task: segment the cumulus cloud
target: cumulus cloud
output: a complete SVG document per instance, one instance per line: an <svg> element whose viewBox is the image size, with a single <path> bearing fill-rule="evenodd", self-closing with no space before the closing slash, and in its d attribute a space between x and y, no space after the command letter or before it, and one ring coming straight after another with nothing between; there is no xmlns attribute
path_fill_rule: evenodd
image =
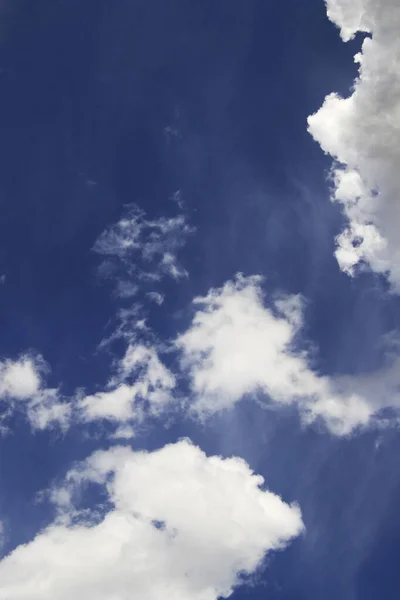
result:
<svg viewBox="0 0 400 600"><path fill-rule="evenodd" d="M358 31L370 33L371 37L364 38L361 51L354 57L359 66L359 75L354 84L352 94L345 98L333 93L327 96L321 109L308 119L309 131L325 152L334 158L332 173L333 189L332 199L341 204L348 223L337 239L336 257L342 270L352 275L366 264L375 272L387 275L394 289L400 292L400 243L398 233L400 222L400 179L398 166L400 158L399 131L400 99L400 46L398 36L400 21L400 5L394 0L327 0L327 15L339 27L343 41L349 41Z"/></svg>
<svg viewBox="0 0 400 600"><path fill-rule="evenodd" d="M282 548L304 530L299 508L295 505L288 505L276 495L262 489L263 478L254 474L242 459L209 457L188 441L182 441L153 452L134 452L128 447L119 447L95 453L84 464L70 472L63 487L53 491L52 498L58 506L60 517L29 543L19 547L0 562L0 600L58 600L95 598L99 600L127 600L133 598L152 600L168 597L177 600L215 600L219 597L228 597L240 580L240 576L254 571L268 552ZM77 499L84 502L84 490L91 484L98 485L105 495L106 512L77 508Z"/></svg>
<svg viewBox="0 0 400 600"><path fill-rule="evenodd" d="M8 416L15 410L24 411L33 429L42 429L57 424L63 428L67 426L70 415L70 406L66 403L60 401L58 389L51 389L46 387L43 380L43 374L46 369L46 365L40 356L23 355L16 360L8 359L0 362L0 399L6 408L1 417L2 425L6 422Z"/></svg>
<svg viewBox="0 0 400 600"><path fill-rule="evenodd" d="M222 288L211 290L207 296L195 299L194 304L197 309L190 328L177 339L176 344L181 353L181 368L189 375L193 395L192 412L202 418L231 407L246 396L263 398L280 405L296 404L305 423L322 420L331 432L338 435L347 435L359 426L365 426L383 407L400 407L400 381L398 361L376 373L361 377L330 377L322 375L312 369L306 352L299 350L299 335L303 323L301 298L290 296L271 302L267 307L260 286L261 278L238 276L237 280L226 283Z"/></svg>

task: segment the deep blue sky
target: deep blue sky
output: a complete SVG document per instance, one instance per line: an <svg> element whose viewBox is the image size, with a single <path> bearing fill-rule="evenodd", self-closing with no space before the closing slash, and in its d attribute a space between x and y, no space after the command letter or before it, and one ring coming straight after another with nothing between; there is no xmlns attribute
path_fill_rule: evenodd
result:
<svg viewBox="0 0 400 600"><path fill-rule="evenodd" d="M334 237L340 230L341 214L330 202L326 177L330 163L306 131L306 117L319 108L325 95L333 90L347 94L356 73L352 58L361 40L344 45L327 17L323 0L36 0L17 0L3 4L0 34L0 273L6 276L0 291L0 354L11 358L30 348L39 350L52 367L48 380L70 394L77 386L94 386L103 382L106 357L95 352L117 310L111 284L98 275L99 257L90 249L105 228L119 219L128 203L136 203L152 217L175 214L173 195L179 189L195 232L180 255L190 277L178 286L166 283L167 300L151 322L161 337L170 338L187 325L191 298L223 283L239 271L265 275L265 290L304 294L306 300L305 337L319 349L315 361L323 373L360 372L377 366L381 359L379 339L399 323L398 301L385 293L385 283L366 275L352 281L340 272L333 256ZM166 430L156 427L140 436L136 446L152 449L187 434L207 452L242 455L274 491L300 503L308 534L267 561L266 571L233 595L234 599L327 600L389 600L398 598L399 580L397 557L400 550L400 481L396 458L400 443L396 431L365 433L351 439L334 439L324 431L300 429L297 415L269 412L247 403L216 420L206 429L183 421ZM14 435L0 439L0 508L12 524L4 552L29 539L48 521L47 506L31 504L35 494L65 472L72 460L83 458L107 441L84 437L78 427L64 436L53 433L32 433L18 416Z"/></svg>

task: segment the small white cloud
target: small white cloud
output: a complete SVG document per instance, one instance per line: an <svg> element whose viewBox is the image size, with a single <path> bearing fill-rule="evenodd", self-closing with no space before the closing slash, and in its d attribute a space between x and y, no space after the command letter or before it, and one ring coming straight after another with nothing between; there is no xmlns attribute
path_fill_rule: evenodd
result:
<svg viewBox="0 0 400 600"><path fill-rule="evenodd" d="M179 209L183 210L185 207L185 203L182 197L181 191L179 190L178 190L172 195L171 200L176 203L179 208Z"/></svg>
<svg viewBox="0 0 400 600"><path fill-rule="evenodd" d="M154 302L160 306L164 301L164 296L161 294L157 292L149 292L148 294L147 292L147 297Z"/></svg>
<svg viewBox="0 0 400 600"><path fill-rule="evenodd" d="M58 389L49 389L45 387L42 378L46 365L41 357L25 355L14 361L7 359L0 363L0 398L6 402L7 410L3 417L3 422L13 410L24 410L33 429L44 429L50 425L58 425L65 429L68 425L71 409L69 405L60 401Z"/></svg>
<svg viewBox="0 0 400 600"><path fill-rule="evenodd" d="M336 256L341 269L351 275L367 264L374 272L387 275L394 289L400 292L400 239L398 233L400 222L400 177L399 173L400 149L398 141L400 110L400 47L398 41L398 33L400 25L400 6L397 0L327 0L327 15L339 28L344 41L351 39L358 31L372 33L363 41L362 51L354 57L359 66L359 76L354 83L352 94L345 99L334 93L327 96L320 110L308 119L309 131L325 152L333 157L333 201L341 203L349 224L338 237Z"/></svg>
<svg viewBox="0 0 400 600"><path fill-rule="evenodd" d="M125 440L129 440L135 437L136 433L133 427L131 426L121 426L116 429L116 430L110 437L113 439Z"/></svg>
<svg viewBox="0 0 400 600"><path fill-rule="evenodd" d="M157 416L165 410L172 402L171 393L175 386L175 377L164 365L159 358L156 348L133 343L128 345L124 356L117 363L117 373L108 383L107 390L96 394L83 397L79 402L78 407L82 412L84 420L89 421L99 419L107 419L120 422L133 421L137 424L143 421L145 415Z"/></svg>
<svg viewBox="0 0 400 600"><path fill-rule="evenodd" d="M121 298L131 298L137 295L139 290L138 286L129 281L120 280L117 284L116 291L117 296Z"/></svg>
<svg viewBox="0 0 400 600"><path fill-rule="evenodd" d="M59 393L57 389L43 389L33 397L27 407L27 413L28 419L33 429L43 430L51 426L56 425L65 431L69 426L72 410L71 404L66 401L60 402Z"/></svg>
<svg viewBox="0 0 400 600"><path fill-rule="evenodd" d="M79 402L79 408L83 411L85 420L88 421L99 419L108 419L120 421L126 421L135 417L139 418L138 412L133 405L136 395L135 387L122 384L117 387L109 391L100 392L93 395L86 396Z"/></svg>
<svg viewBox="0 0 400 600"><path fill-rule="evenodd" d="M304 530L299 507L285 503L277 495L261 489L263 478L253 473L243 459L209 457L186 440L151 453L137 452L122 447L95 453L80 468L69 473L65 488L54 492L51 499L59 504L60 519L38 534L32 542L18 548L0 562L0 600L61 600L94 598L101 600L132 598L151 600L168 597L177 600L216 600L220 597L228 597L240 580L240 575L254 572L267 552L282 548ZM88 486L91 482L102 486L111 505L109 512L104 516L77 510L71 499L82 494L82 484Z"/></svg>
<svg viewBox="0 0 400 600"><path fill-rule="evenodd" d="M41 385L41 379L42 361L28 356L22 356L19 360L15 361L10 360L6 360L0 364L0 397L20 400L28 399L34 396L38 391Z"/></svg>

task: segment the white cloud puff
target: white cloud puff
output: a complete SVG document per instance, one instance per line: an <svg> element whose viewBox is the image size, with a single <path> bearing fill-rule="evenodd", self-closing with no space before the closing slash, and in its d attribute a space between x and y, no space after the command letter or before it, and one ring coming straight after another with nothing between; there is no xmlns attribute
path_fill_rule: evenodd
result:
<svg viewBox="0 0 400 600"><path fill-rule="evenodd" d="M209 457L186 440L153 452L134 452L129 448L119 447L94 454L79 468L69 473L64 488L53 491L53 501L58 502L61 518L39 534L32 542L18 548L0 562L0 599L9 600L85 600L90 597L99 600L157 600L168 597L177 600L215 600L219 597L228 597L243 573L248 574L255 570L267 552L282 548L304 530L299 507L285 503L271 492L262 490L263 479L253 473L243 459ZM89 518L87 511L77 520L74 499L91 482L99 485L106 493L110 508L105 516Z"/></svg>
<svg viewBox="0 0 400 600"><path fill-rule="evenodd" d="M0 397L5 398L11 398L19 400L28 399L37 394L41 385L40 362L28 356L22 356L19 360L15 361L10 360L6 360L0 364Z"/></svg>
<svg viewBox="0 0 400 600"><path fill-rule="evenodd" d="M367 264L374 272L387 275L394 289L400 292L400 239L398 233L400 222L400 179L398 166L400 159L399 129L400 107L400 45L398 33L400 25L400 4L395 0L327 0L327 15L339 28L344 41L351 39L357 31L368 32L372 35L363 40L361 52L356 55L355 60L359 65L359 76L349 97L343 98L334 93L327 96L321 109L308 119L309 131L325 152L334 158L333 175L333 200L340 203L349 222L337 239L336 257L342 270L353 275L358 267Z"/></svg>
<svg viewBox="0 0 400 600"><path fill-rule="evenodd" d="M86 421L105 419L121 422L132 421L137 424L142 422L146 415L156 416L166 408L171 402L171 393L175 386L175 377L164 365L159 358L156 348L138 343L130 343L127 348L123 357L117 364L117 375L111 378L105 391L93 395L85 396L79 400L78 407Z"/></svg>
<svg viewBox="0 0 400 600"><path fill-rule="evenodd" d="M198 298L194 301L197 311L188 330L177 339L176 344L180 351L182 368L190 377L193 400L191 410L202 418L231 407L246 396L268 397L270 401L283 405L296 404L305 423L311 423L317 419L322 420L331 432L338 435L347 435L357 427L367 425L373 415L383 408L400 406L399 386L400 378L397 363L367 377L343 377L337 378L320 375L311 368L306 352L295 349L296 338L302 326L301 300L298 296L290 296L279 300L266 307L260 285L260 278L239 276L236 280L226 283L222 288L211 290L206 297Z"/></svg>
<svg viewBox="0 0 400 600"><path fill-rule="evenodd" d="M60 401L58 390L46 388L43 381L43 375L46 365L40 356L23 355L16 360L6 359L0 363L0 399L4 402L6 409L1 418L3 425L10 413L16 410L24 411L33 429L44 429L49 426L57 424L63 428L67 427L70 415L70 406L66 403Z"/></svg>

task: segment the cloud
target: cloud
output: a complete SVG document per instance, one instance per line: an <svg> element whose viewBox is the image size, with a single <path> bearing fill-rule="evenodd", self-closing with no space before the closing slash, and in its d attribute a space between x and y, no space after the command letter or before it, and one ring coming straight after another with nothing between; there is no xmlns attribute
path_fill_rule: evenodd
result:
<svg viewBox="0 0 400 600"><path fill-rule="evenodd" d="M327 15L339 27L342 39L347 42L359 31L372 34L364 39L361 52L354 57L359 66L359 73L350 96L345 99L334 93L327 96L322 107L308 119L309 131L325 152L333 157L332 180L333 186L332 199L341 204L348 223L337 239L336 257L342 270L352 275L367 264L374 272L387 275L394 290L400 292L400 239L398 233L400 222L400 179L398 166L400 161L399 128L400 102L400 46L398 42L398 32L400 25L400 5L394 0L327 0Z"/></svg>
<svg viewBox="0 0 400 600"><path fill-rule="evenodd" d="M118 424L118 428L112 437L131 437L138 426L148 417L156 417L172 406L172 392L176 386L175 378L160 358L165 348L148 323L148 316L152 306L161 306L165 296L157 289L164 276L178 280L187 275L178 258L178 253L193 229L187 224L185 214L151 220L137 206L131 206L120 220L102 233L94 246L94 251L106 257L100 272L113 280L119 298L125 302L125 307L117 309L116 318L117 323L110 336L101 342L100 348L105 348L113 354L112 375L101 392L93 393L79 392L76 405L78 419L88 422L104 419ZM181 211L184 206L179 193L173 198ZM125 346L124 355L120 355L121 340Z"/></svg>
<svg viewBox="0 0 400 600"><path fill-rule="evenodd" d="M147 297L152 301L159 305L163 304L164 300L164 296L158 292L148 292Z"/></svg>
<svg viewBox="0 0 400 600"><path fill-rule="evenodd" d="M341 36L344 42L352 39L357 32L370 32L372 24L369 13L373 3L369 0L327 0L327 14L330 20L336 24L340 29ZM380 4L375 1L375 5Z"/></svg>
<svg viewBox="0 0 400 600"><path fill-rule="evenodd" d="M91 422L101 420L106 420L117 423L118 427L113 437L126 439L133 436L136 428L149 417L157 417L171 407L173 402L172 393L176 384L174 376L159 358L157 346L148 342L143 343L135 339L135 331L125 335L130 340L122 357L114 359L113 367L114 373L110 378L103 391L92 394L86 394L80 389L71 398L61 398L58 388L47 388L43 377L48 367L40 356L23 355L15 361L7 359L0 363L0 397L2 412L0 416L0 431L7 432L7 421L16 411L23 412L33 429L42 430L56 425L65 430L74 422Z"/></svg>
<svg viewBox="0 0 400 600"><path fill-rule="evenodd" d="M171 393L175 386L175 377L164 365L159 358L156 348L138 343L130 343L127 348L122 359L116 361L117 373L109 380L106 391L101 392L81 398L78 404L78 410L82 411L84 421L90 421L101 419L122 422L132 421L138 424L142 422L146 415L157 416L171 403Z"/></svg>
<svg viewBox="0 0 400 600"><path fill-rule="evenodd" d="M5 410L0 418L3 426L10 414L16 410L24 411L33 429L44 429L49 426L59 425L63 428L67 427L70 415L70 406L66 403L60 401L58 390L46 388L43 381L43 374L47 367L41 356L23 355L15 361L8 359L0 362L0 398L5 406Z"/></svg>
<svg viewBox="0 0 400 600"><path fill-rule="evenodd" d="M267 308L260 286L261 278L238 276L236 280L228 282L221 288L211 290L206 296L194 299L194 305L197 309L190 326L175 342L181 354L182 371L188 374L193 395L191 411L202 419L232 406L247 396L266 399L278 405L297 405L304 423L309 424L321 419L330 431L337 435L347 435L357 427L366 425L383 407L400 407L400 381L398 361L371 375L346 377L330 377L319 374L311 368L307 353L299 349L300 343L299 335L303 324L301 299L297 296L287 296L274 301Z"/></svg>
<svg viewBox="0 0 400 600"><path fill-rule="evenodd" d="M11 398L19 400L29 399L37 394L41 385L40 362L27 356L22 356L19 360L15 361L7 360L0 364L0 397L5 398Z"/></svg>
<svg viewBox="0 0 400 600"><path fill-rule="evenodd" d="M228 597L240 580L240 575L254 572L267 552L282 548L304 530L299 507L285 503L275 494L261 489L263 478L254 474L242 459L209 457L188 441L182 441L153 452L134 452L125 446L95 453L85 463L69 473L64 486L53 491L52 498L58 505L60 517L29 543L19 547L0 562L0 600L58 600L95 598L99 600L124 600L130 598L153 600L168 597L177 600L215 600L219 597ZM106 497L107 513L77 509L76 502L91 484L99 485Z"/></svg>
<svg viewBox="0 0 400 600"><path fill-rule="evenodd" d="M118 339L118 352L112 351L111 376L102 391L90 394L80 388L69 398L61 398L58 389L47 389L43 377L48 367L40 355L24 355L17 359L0 361L0 400L4 409L0 417L0 431L8 431L5 423L15 410L24 412L33 429L43 430L56 424L66 430L73 422L112 421L118 425L112 437L127 439L135 434L136 427L148 417L157 417L171 405L172 399L171 393L175 386L175 377L163 363L159 355L163 348L157 336L147 324L147 303L160 306L165 298L155 287L165 276L178 280L187 274L178 261L178 252L193 229L188 225L184 213L170 218L162 217L151 221L137 206L130 206L123 218L104 232L94 245L94 251L106 257L100 271L113 279L118 297L125 302L125 307L117 309L116 318L118 324L110 336L102 341L98 348L111 350L112 344ZM174 197L180 209L183 205L178 193ZM121 357L120 351L121 339L125 347Z"/></svg>
<svg viewBox="0 0 400 600"><path fill-rule="evenodd" d="M128 425L123 425L119 427L118 427L116 431L111 435L111 439L127 440L131 439L135 437L136 433L133 427Z"/></svg>
<svg viewBox="0 0 400 600"><path fill-rule="evenodd" d="M107 257L108 261L103 264L103 272L111 271L118 280L117 291L122 297L132 296L137 293L138 287L131 284L132 280L140 281L143 287L149 283L154 283L167 276L177 280L187 275L186 271L180 264L178 258L179 249L185 244L188 235L193 232L193 228L188 225L184 213L170 218L164 217L152 220L147 218L144 212L135 206L131 206L123 218L104 232L95 243L93 250L98 253Z"/></svg>

